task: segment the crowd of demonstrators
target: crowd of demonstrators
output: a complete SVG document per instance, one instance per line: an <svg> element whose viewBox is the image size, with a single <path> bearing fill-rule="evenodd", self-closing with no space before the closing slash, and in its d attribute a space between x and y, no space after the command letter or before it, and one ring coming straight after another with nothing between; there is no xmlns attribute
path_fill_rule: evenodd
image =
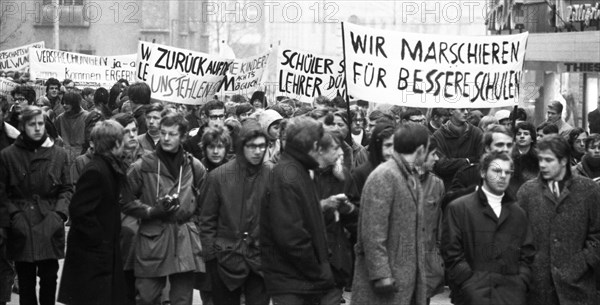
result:
<svg viewBox="0 0 600 305"><path fill-rule="evenodd" d="M567 124L561 117L562 103L553 101L547 108L548 119L536 126L523 110L449 109L385 108L359 100L348 107L344 98L317 97L312 105L282 96L270 101L264 92L213 99L199 106L155 101L147 84L118 81L110 90L85 88L80 91L72 80L47 80L45 96L37 98L32 86L21 84L0 102L0 302L9 300L16 269L21 304L36 304L36 276L40 278L39 301L43 304L54 304L58 277L57 260L65 257L65 221L70 220L69 240L58 300L66 304L191 304L194 289L198 289L204 304L309 304L338 305L349 295L353 304L426 304L448 284L454 304L596 304L600 253L600 208L595 204L600 188L593 180L600 178L600 135Z"/></svg>

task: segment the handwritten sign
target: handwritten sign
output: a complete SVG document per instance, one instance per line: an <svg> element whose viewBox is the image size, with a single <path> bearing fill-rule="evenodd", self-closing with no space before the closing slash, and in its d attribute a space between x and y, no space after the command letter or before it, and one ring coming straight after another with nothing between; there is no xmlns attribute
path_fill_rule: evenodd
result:
<svg viewBox="0 0 600 305"><path fill-rule="evenodd" d="M385 31L344 23L343 34L348 94L357 99L413 107L478 108L513 106L517 104L521 86L522 71L528 34L472 37L466 36L431 35Z"/></svg>
<svg viewBox="0 0 600 305"><path fill-rule="evenodd" d="M147 83L151 87L152 97L161 100L171 102L196 105L208 101L217 91L221 86L234 59L225 59L199 52L163 45L140 41L138 46L136 78Z"/></svg>
<svg viewBox="0 0 600 305"><path fill-rule="evenodd" d="M317 96L326 96L332 99L338 95L345 96L344 75L344 63L343 58L330 56L318 55L303 51L279 47L277 62L278 78L278 93L293 98L295 98L303 102L312 103Z"/></svg>
<svg viewBox="0 0 600 305"><path fill-rule="evenodd" d="M125 79L132 83L135 79L136 54L123 55L117 56L98 56L48 49L31 49L30 56L30 67L31 79L36 80L46 80L52 77L61 81L65 79L69 79L73 80L76 86L83 87L107 87L109 88L121 78Z"/></svg>
<svg viewBox="0 0 600 305"><path fill-rule="evenodd" d="M225 80L222 84L220 92L223 94L232 95L236 94L249 95L256 91L261 83L269 62L270 52L269 52L256 56L234 60L230 66Z"/></svg>
<svg viewBox="0 0 600 305"><path fill-rule="evenodd" d="M44 48L46 42L42 41L16 48L0 51L0 70L9 71L27 71L29 68L29 48Z"/></svg>

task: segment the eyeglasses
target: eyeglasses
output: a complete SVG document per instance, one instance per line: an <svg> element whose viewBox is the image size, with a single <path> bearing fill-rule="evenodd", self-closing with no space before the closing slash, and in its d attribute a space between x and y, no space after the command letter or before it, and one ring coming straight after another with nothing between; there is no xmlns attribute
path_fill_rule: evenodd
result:
<svg viewBox="0 0 600 305"><path fill-rule="evenodd" d="M257 145L253 144L248 144L244 146L246 148L253 151L258 150L262 151L266 150L267 146L266 144L261 144Z"/></svg>
<svg viewBox="0 0 600 305"><path fill-rule="evenodd" d="M209 118L211 120L223 120L225 117L225 115L210 115Z"/></svg>

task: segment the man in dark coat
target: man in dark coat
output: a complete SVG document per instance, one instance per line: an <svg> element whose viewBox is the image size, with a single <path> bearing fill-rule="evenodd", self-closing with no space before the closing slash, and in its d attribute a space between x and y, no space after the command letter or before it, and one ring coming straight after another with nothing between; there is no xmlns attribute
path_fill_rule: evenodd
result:
<svg viewBox="0 0 600 305"><path fill-rule="evenodd" d="M408 304L412 305L426 304L426 291L425 246L428 238L425 227L424 206L424 195L415 164L422 164L426 158L429 136L427 128L419 124L406 124L400 126L394 134L394 153L391 159L379 165L367 179L361 199L358 227L358 240L355 246L356 258L352 291L352 304L359 305Z"/></svg>
<svg viewBox="0 0 600 305"><path fill-rule="evenodd" d="M461 168L469 165L478 161L482 152L481 146L483 133L480 129L472 125L466 121L467 109L450 109L450 120L432 134L440 155L440 159L436 164L434 168L434 172L443 179L446 189L448 189L453 178L457 171Z"/></svg>
<svg viewBox="0 0 600 305"><path fill-rule="evenodd" d="M61 279L58 301L67 304L127 304L125 294L125 281L119 244L120 240L121 223L119 199L121 186L124 182L126 166L120 159L124 148L124 129L118 122L111 120L99 122L91 133L91 139L94 143L94 155L84 170L77 184L76 191L69 207L72 222L68 238L68 246Z"/></svg>
<svg viewBox="0 0 600 305"><path fill-rule="evenodd" d="M146 107L150 104L151 98L151 89L146 83L142 82L136 82L127 88L128 95L131 105L133 114L137 123L138 129L138 135L142 135L147 132L146 115Z"/></svg>
<svg viewBox="0 0 600 305"><path fill-rule="evenodd" d="M531 273L530 266L534 256L533 237L525 213L506 192L512 172L513 164L507 153L494 151L483 156L480 166L480 174L483 180L482 186L475 191L452 202L447 208L442 231L442 251L445 262L450 287L452 291L451 297L454 304L475 305L483 304L512 305L526 304L526 293L529 286Z"/></svg>
<svg viewBox="0 0 600 305"><path fill-rule="evenodd" d="M37 304L36 289L37 277L40 278L39 300L43 304L54 304L55 299L57 275L59 267L58 260L64 258L65 240L64 222L68 215L68 206L72 193L72 186L69 174L68 159L66 151L55 145L46 132L44 115L41 109L35 106L26 106L21 113L19 126L21 133L15 142L0 153L0 216L0 233L7 232L8 257L14 261L19 280L20 303L25 304ZM2 239L7 238L1 235Z"/></svg>
<svg viewBox="0 0 600 305"><path fill-rule="evenodd" d="M600 264L600 206L597 201L600 196L600 187L593 181L588 178L572 175L570 168L570 146L562 136L553 135L538 141L540 176L523 184L518 193L518 201L528 216L535 238L534 242L537 252L532 267L532 284L528 299L529 305L547 305L570 304L599 305L593 268Z"/></svg>
<svg viewBox="0 0 600 305"><path fill-rule="evenodd" d="M600 133L600 95L598 98L597 105L597 109L588 113L588 121L590 132L591 133Z"/></svg>
<svg viewBox="0 0 600 305"><path fill-rule="evenodd" d="M260 206L266 198L269 170L262 162L267 146L267 138L256 120L249 119L244 122L237 145L237 158L215 169L208 177L202 187L200 202L201 206L200 227L200 235L208 271L212 280L213 301L215 305L231 305L240 304L241 291L244 291L246 305L267 305L269 301L262 276L260 272L260 251L258 247Z"/></svg>
<svg viewBox="0 0 600 305"><path fill-rule="evenodd" d="M323 216L315 185L310 174L319 167L314 157L317 152L317 143L322 137L324 130L322 124L310 117L295 117L290 120L286 128L286 146L279 163L274 167L269 190L270 195L261 208L260 225L260 244L262 268L268 293L272 298L274 305L287 305L304 304L308 302L319 303L322 298L334 288L334 280L328 257L328 249Z"/></svg>

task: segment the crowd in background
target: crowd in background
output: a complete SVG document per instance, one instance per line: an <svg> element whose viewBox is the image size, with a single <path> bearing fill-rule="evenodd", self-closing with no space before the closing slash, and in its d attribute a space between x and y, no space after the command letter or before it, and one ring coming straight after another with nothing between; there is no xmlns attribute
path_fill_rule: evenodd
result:
<svg viewBox="0 0 600 305"><path fill-rule="evenodd" d="M71 304L191 304L194 290L198 290L204 304L286 304L342 304L351 291L351 304L426 304L447 285L454 304L598 304L600 249L600 186L600 112L589 113L590 133L580 127L572 127L562 119L563 105L557 101L548 105L547 120L535 126L522 108L498 111L436 108L378 107L366 101L319 97L311 105L282 95L270 101L262 90L251 95L217 96L203 105L166 103L153 99L148 84L121 80L109 89L77 88L72 80L47 80L45 96L38 96L24 78L8 97L0 97L0 302L9 302L16 272L20 304L54 304L57 290L59 302ZM64 269L58 286L58 260L65 258ZM71 227L65 237L65 223Z"/></svg>

